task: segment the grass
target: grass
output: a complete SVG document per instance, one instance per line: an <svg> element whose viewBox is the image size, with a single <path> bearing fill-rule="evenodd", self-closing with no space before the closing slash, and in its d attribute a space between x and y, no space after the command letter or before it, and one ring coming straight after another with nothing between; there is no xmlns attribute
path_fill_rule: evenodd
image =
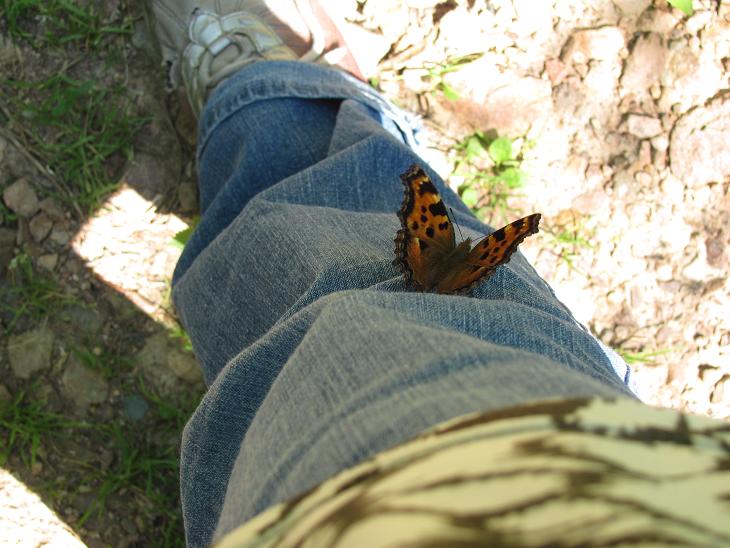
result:
<svg viewBox="0 0 730 548"><path fill-rule="evenodd" d="M449 100L458 100L462 96L456 89L446 82L445 75L458 71L466 65L475 61L483 56L483 52L476 52L461 56L449 57L443 62L425 62L421 70L425 70L425 74L422 78L433 83L434 87L431 93L441 92Z"/></svg>
<svg viewBox="0 0 730 548"><path fill-rule="evenodd" d="M131 370L133 361L131 358L119 355L111 351L103 345L98 345L90 349L80 346L71 348L71 351L82 364L90 369L99 372L107 381L120 374L120 372Z"/></svg>
<svg viewBox="0 0 730 548"><path fill-rule="evenodd" d="M74 298L64 293L52 277L37 272L33 266L30 257L24 253L20 253L13 258L9 266L9 279L2 292L2 299L0 299L0 311L4 312L9 318L4 332L6 336L13 333L19 321L25 318L33 320L39 320L49 315L54 310L63 306L78 302Z"/></svg>
<svg viewBox="0 0 730 548"><path fill-rule="evenodd" d="M11 454L19 455L25 465L31 467L35 464L42 442L49 438L67 434L70 429L78 429L87 428L91 425L84 422L71 420L62 415L47 411L43 403L29 399L26 390L22 390L11 400L0 404L0 432L2 436L0 450L0 466L5 466Z"/></svg>
<svg viewBox="0 0 730 548"><path fill-rule="evenodd" d="M666 349L661 349L653 351L641 351L635 352L623 350L620 349L617 351L628 365L634 365L638 364L645 365L655 365L659 362L654 358L676 351L676 348L668 348Z"/></svg>
<svg viewBox="0 0 730 548"><path fill-rule="evenodd" d="M4 87L11 91L14 112L20 112L21 119L13 120L15 126L22 125L28 144L52 173L63 181L65 190L57 196L63 201L79 205L87 212L96 208L105 195L116 187L115 165L120 166L131 158L133 137L147 119L130 115L130 105L124 94L124 88L119 85L108 86L93 80L77 80L62 73L35 81L4 81Z"/></svg>
<svg viewBox="0 0 730 548"><path fill-rule="evenodd" d="M96 444L110 449L114 456L111 466L105 471L93 462L80 462L73 468L86 470L78 489L92 487L95 497L74 525L81 528L91 517L103 515L110 497L131 493L135 501L135 515L146 521L146 531L155 531L154 538L147 538L151 546L183 546L181 515L179 509L179 470L178 455L180 434L187 419L197 404L197 398L190 398L179 405L172 404L145 387L143 382L139 381L139 390L151 404L151 411L142 424L123 421L103 423L72 420L63 415L48 411L43 403L29 398L27 390L22 390L11 400L0 404L0 465L5 466L11 455L18 455L26 467L32 470L40 451L44 447L44 460L50 461L53 450L52 441L64 438L80 440L82 431L92 436ZM61 498L59 494L69 487L51 483L47 494L53 498ZM68 460L64 454L55 456ZM66 466L64 474L70 471Z"/></svg>
<svg viewBox="0 0 730 548"><path fill-rule="evenodd" d="M198 398L191 398L179 406L170 403L151 390L140 379L138 389L151 404L151 410L144 420L149 425L154 424L155 428L139 428L137 423L112 424L103 426L99 432L106 438L105 445L111 448L115 456L111 469L101 474L96 470L86 478L85 484L96 484L96 497L79 519L78 525L82 527L89 518L103 514L109 497L124 491L131 491L140 502L138 515L145 515L149 521L148 530L155 530L154 544L160 546L175 546L184 544L181 534L182 522L179 510L179 477L178 444L169 444L169 439L179 440L184 424L198 403Z"/></svg>
<svg viewBox="0 0 730 548"><path fill-rule="evenodd" d="M36 187L37 192L55 197L82 217L89 215L116 185L117 178L132 155L135 134L148 119L135 115L135 95L123 80L134 18L125 13L126 5L79 0L0 0L0 32L20 47L22 64L8 64L0 79L0 128L43 179L51 180L53 186ZM10 401L0 403L0 464L12 463L18 472L32 479L31 483L59 512L79 516L73 525L82 535L84 530L102 537L120 515L142 521L140 540L150 546L178 546L184 544L179 497L179 447L182 428L198 401L163 398L142 384L132 367L134 348L119 347L142 332L120 337L107 333L104 340L59 341L86 366L101 373L108 383L112 394L141 394L150 405L141 421L127 419L122 405L107 408L104 415L89 407L84 422L49 410L44 402L32 400L27 382L7 380L9 389L18 391ZM79 301L67 295L51 275L35 269L30 255L22 250L12 261L7 278L0 281L0 308L5 336L43 321L61 308ZM20 221L0 200L0 224L15 227ZM101 465L101 450L112 453L111 463ZM44 462L38 474L32 472L39 457ZM50 387L50 380L40 376L35 382ZM51 367L48 378L60 373Z"/></svg>
<svg viewBox="0 0 730 548"><path fill-rule="evenodd" d="M456 175L463 177L464 181L459 188L459 193L462 199L475 213L480 218L485 219L496 214L506 218L517 210L510 206L510 198L518 196L519 189L523 188L527 182L528 176L521 166L526 152L531 148L531 143L520 139L513 140L484 132L478 131L455 144L456 158L454 169Z"/></svg>
<svg viewBox="0 0 730 548"><path fill-rule="evenodd" d="M104 17L98 10L94 2L81 3L71 0L0 0L0 17L6 21L8 32L13 39L25 39L36 49L47 47L57 47L74 42L80 44L86 49L98 49L102 44L104 38L110 35L131 35L132 29L131 20L125 19L120 24L112 25L104 23Z"/></svg>
<svg viewBox="0 0 730 548"><path fill-rule="evenodd" d="M595 248L591 242L594 232L586 228L583 218L574 217L570 222L559 227L545 227L543 232L550 241L549 248L569 269L587 277L587 273L580 270L575 264L574 260L581 255L582 250Z"/></svg>

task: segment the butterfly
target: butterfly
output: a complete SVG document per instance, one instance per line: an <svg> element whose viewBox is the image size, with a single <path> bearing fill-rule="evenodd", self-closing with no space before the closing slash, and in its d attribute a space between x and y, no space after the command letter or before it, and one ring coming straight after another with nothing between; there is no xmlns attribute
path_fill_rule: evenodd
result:
<svg viewBox="0 0 730 548"><path fill-rule="evenodd" d="M394 241L396 258L393 262L405 274L406 282L421 291L435 291L443 294L466 293L491 276L499 266L508 262L520 243L527 237L537 232L541 214L536 213L512 222L487 236L473 248L470 237L456 245L454 228L449 219L445 205L432 181L421 167L413 163L400 177L405 187L403 204L398 213L402 228L398 231Z"/></svg>

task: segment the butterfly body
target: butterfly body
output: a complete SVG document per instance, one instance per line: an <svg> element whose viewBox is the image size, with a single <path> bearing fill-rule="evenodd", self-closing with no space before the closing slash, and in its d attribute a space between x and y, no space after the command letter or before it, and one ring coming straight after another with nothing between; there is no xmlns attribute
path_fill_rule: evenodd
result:
<svg viewBox="0 0 730 548"><path fill-rule="evenodd" d="M499 266L507 262L518 246L526 237L537 232L541 214L534 214L515 221L496 231L473 247L469 237L456 245L453 227L448 217L446 208L436 188L423 169L414 164L401 176L405 188L403 204L398 213L402 228L398 232L395 239L396 264L406 276L406 281L422 292L435 290L439 293L466 293L493 274Z"/></svg>

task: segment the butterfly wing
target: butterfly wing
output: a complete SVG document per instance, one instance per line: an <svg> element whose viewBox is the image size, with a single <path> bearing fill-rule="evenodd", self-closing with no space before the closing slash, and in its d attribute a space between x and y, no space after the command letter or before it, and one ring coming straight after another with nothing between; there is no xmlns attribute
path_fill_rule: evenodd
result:
<svg viewBox="0 0 730 548"><path fill-rule="evenodd" d="M439 293L456 293L469 291L477 284L489 278L500 265L507 263L521 242L530 235L537 233L541 214L537 213L517 220L494 232L477 244L469 253L465 260L451 269L437 284L436 289Z"/></svg>
<svg viewBox="0 0 730 548"><path fill-rule="evenodd" d="M455 247L455 236L453 227L448 217L446 208L435 186L422 168L414 164L400 176L404 186L404 200L398 215L402 227L396 235L395 244L396 258L394 262L405 273L407 282L413 282L417 289L429 291L438 281L444 259Z"/></svg>

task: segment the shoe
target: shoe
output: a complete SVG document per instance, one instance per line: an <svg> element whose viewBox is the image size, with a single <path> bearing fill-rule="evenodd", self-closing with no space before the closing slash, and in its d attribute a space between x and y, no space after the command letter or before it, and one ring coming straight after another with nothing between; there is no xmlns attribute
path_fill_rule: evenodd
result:
<svg viewBox="0 0 730 548"><path fill-rule="evenodd" d="M364 82L361 71L337 27L316 0L149 0L145 3L147 19L156 38L166 71L167 90L177 89L182 81L194 113L198 117L210 92L225 79L252 62L263 60L296 60L326 64L343 68Z"/></svg>

